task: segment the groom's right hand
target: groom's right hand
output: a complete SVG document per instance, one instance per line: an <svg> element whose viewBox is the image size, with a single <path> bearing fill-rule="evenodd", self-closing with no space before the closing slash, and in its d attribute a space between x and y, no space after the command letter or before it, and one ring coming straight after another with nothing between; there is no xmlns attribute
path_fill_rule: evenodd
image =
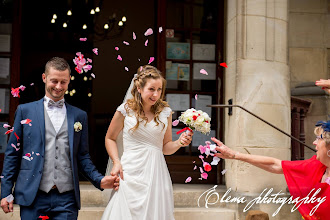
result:
<svg viewBox="0 0 330 220"><path fill-rule="evenodd" d="M1 201L1 206L4 212L6 213L13 212L13 203L15 202L11 201L9 204L6 198L3 198Z"/></svg>
<svg viewBox="0 0 330 220"><path fill-rule="evenodd" d="M101 180L100 187L103 189L110 189L115 188L113 189L118 190L119 186L119 182L120 178L115 176L106 176Z"/></svg>

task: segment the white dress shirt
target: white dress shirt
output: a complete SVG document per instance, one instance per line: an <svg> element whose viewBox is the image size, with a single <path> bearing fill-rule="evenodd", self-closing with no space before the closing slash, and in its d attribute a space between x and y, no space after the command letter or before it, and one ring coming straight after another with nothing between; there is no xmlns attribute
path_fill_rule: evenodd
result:
<svg viewBox="0 0 330 220"><path fill-rule="evenodd" d="M66 109L65 102L62 108L54 107L48 107L48 103L50 99L46 95L44 98L44 106L52 123L54 128L57 134L58 132L62 126L63 123L65 119L66 113Z"/></svg>

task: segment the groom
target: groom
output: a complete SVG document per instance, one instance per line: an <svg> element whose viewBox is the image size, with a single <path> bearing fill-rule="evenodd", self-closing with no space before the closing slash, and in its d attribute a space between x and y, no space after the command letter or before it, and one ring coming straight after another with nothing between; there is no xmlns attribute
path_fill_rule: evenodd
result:
<svg viewBox="0 0 330 220"><path fill-rule="evenodd" d="M119 188L119 178L112 176L103 176L98 172L90 159L88 141L87 113L64 102L64 95L68 88L70 80L70 66L63 58L54 57L47 62L42 78L45 85L45 97L38 101L18 106L15 116L14 130L11 135L6 149L1 182L1 207L5 213L13 212L13 202L10 198L14 187L14 197L15 203L19 204L21 219L34 220L42 216L47 216L51 219L77 219L80 202L80 196L78 170L82 172L91 182L94 186L100 189L111 188Z"/></svg>

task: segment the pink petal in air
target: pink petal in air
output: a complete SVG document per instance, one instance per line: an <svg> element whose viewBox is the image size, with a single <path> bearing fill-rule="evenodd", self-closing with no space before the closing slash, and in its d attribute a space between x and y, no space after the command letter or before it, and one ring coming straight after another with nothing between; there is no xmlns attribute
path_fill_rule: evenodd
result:
<svg viewBox="0 0 330 220"><path fill-rule="evenodd" d="M129 45L131 44L127 43L129 42L123 41L124 44L128 46Z"/></svg>
<svg viewBox="0 0 330 220"><path fill-rule="evenodd" d="M94 79L95 78L95 74L91 73L91 75Z"/></svg>
<svg viewBox="0 0 330 220"><path fill-rule="evenodd" d="M197 168L196 164L193 169L194 170L198 169Z"/></svg>
<svg viewBox="0 0 330 220"><path fill-rule="evenodd" d="M90 63L92 63L92 59L88 58L87 57L87 61Z"/></svg>
<svg viewBox="0 0 330 220"><path fill-rule="evenodd" d="M83 41L87 41L87 38L81 38L78 40Z"/></svg>
<svg viewBox="0 0 330 220"><path fill-rule="evenodd" d="M190 177L188 177L185 181L185 183L187 183L191 182L192 178Z"/></svg>
<svg viewBox="0 0 330 220"><path fill-rule="evenodd" d="M128 67L125 67L125 70L128 71L129 71Z"/></svg>
<svg viewBox="0 0 330 220"><path fill-rule="evenodd" d="M199 167L200 171L200 173L204 173L204 171L202 167Z"/></svg>
<svg viewBox="0 0 330 220"><path fill-rule="evenodd" d="M148 38L145 42L145 46L149 45L148 44Z"/></svg>
<svg viewBox="0 0 330 220"><path fill-rule="evenodd" d="M201 176L201 178L206 179L208 178L208 174L206 173L202 173Z"/></svg>
<svg viewBox="0 0 330 220"><path fill-rule="evenodd" d="M196 93L195 98L196 101L198 99L198 95Z"/></svg>
<svg viewBox="0 0 330 220"><path fill-rule="evenodd" d="M26 87L22 85L18 88L22 91L24 91Z"/></svg>
<svg viewBox="0 0 330 220"><path fill-rule="evenodd" d="M148 64L152 63L154 61L154 57L150 57Z"/></svg>
<svg viewBox="0 0 330 220"><path fill-rule="evenodd" d="M207 71L203 69L201 69L200 72L201 74L208 75Z"/></svg>
<svg viewBox="0 0 330 220"><path fill-rule="evenodd" d="M133 34L133 40L136 40L136 35L134 31Z"/></svg>
<svg viewBox="0 0 330 220"><path fill-rule="evenodd" d="M159 32L160 34L163 30L163 28L161 27L159 27Z"/></svg>
<svg viewBox="0 0 330 220"><path fill-rule="evenodd" d="M11 126L7 124L3 124L3 128L7 128L11 127Z"/></svg>
<svg viewBox="0 0 330 220"><path fill-rule="evenodd" d="M150 28L148 29L147 30L144 34L146 36L152 35L153 34L153 30Z"/></svg>
<svg viewBox="0 0 330 220"><path fill-rule="evenodd" d="M198 150L199 150L201 154L205 153L206 149L204 146L200 145L198 148Z"/></svg>
<svg viewBox="0 0 330 220"><path fill-rule="evenodd" d="M223 175L228 171L225 169L221 171L222 176Z"/></svg>
<svg viewBox="0 0 330 220"><path fill-rule="evenodd" d="M175 120L172 122L172 126L177 126L179 124L179 120Z"/></svg>
<svg viewBox="0 0 330 220"><path fill-rule="evenodd" d="M28 119L24 119L26 120L21 120L21 122L19 123L24 124L28 124L32 122L32 120Z"/></svg>
<svg viewBox="0 0 330 220"><path fill-rule="evenodd" d="M92 51L97 55L98 55L98 48L94 48Z"/></svg>
<svg viewBox="0 0 330 220"><path fill-rule="evenodd" d="M116 48L114 49L118 51L119 49L119 47L114 47Z"/></svg>
<svg viewBox="0 0 330 220"><path fill-rule="evenodd" d="M34 84L35 83L31 83L30 86L33 86Z"/></svg>
<svg viewBox="0 0 330 220"><path fill-rule="evenodd" d="M118 54L117 59L120 61L122 61L122 57L119 55Z"/></svg>

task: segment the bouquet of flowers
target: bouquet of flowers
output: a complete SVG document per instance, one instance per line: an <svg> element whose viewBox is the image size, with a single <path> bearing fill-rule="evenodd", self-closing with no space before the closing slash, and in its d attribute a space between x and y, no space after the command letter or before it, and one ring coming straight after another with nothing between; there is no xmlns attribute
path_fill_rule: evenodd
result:
<svg viewBox="0 0 330 220"><path fill-rule="evenodd" d="M200 110L196 110L193 108L191 108L182 113L180 117L179 116L179 120L189 127L190 129L198 131L204 134L209 134L210 130L210 123L211 119L208 114Z"/></svg>

